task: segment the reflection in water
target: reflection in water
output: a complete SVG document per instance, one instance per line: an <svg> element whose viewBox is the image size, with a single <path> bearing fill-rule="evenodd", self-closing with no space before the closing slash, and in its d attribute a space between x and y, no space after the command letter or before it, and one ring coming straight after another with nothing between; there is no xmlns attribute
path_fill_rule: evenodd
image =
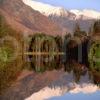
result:
<svg viewBox="0 0 100 100"><path fill-rule="evenodd" d="M29 56L29 57L31 61L31 65L34 69L36 72L40 72L51 71L55 69L57 70L62 69L65 71L58 79L52 82L48 85L39 91L33 94L29 97L24 100L58 100L65 100L68 96L63 99L62 99L65 94L76 94L83 93L84 95L89 94L94 95L96 91L99 91L100 90L99 86L100 80L100 75L99 71L95 70L93 70L89 69L88 64L88 59L87 44L88 40L87 40L81 44L77 45L77 44L73 46L74 42L70 43L69 42L69 46L72 46L72 48L70 47L66 48L68 49L64 51L67 52L63 55L59 55L59 52L63 51L58 48L59 47L62 45L57 46L55 41L51 39L53 38L51 37L45 37L48 39L43 39L37 36L36 38L33 38L32 43L30 47L31 52L36 52L37 54ZM82 52L83 56L82 57L82 61L79 61L78 63L78 47L82 47ZM51 98L56 96L60 96L61 97L57 98L53 99L54 98ZM68 59L64 59L65 56ZM40 40L42 39L43 41ZM85 51L85 56L84 54ZM60 42L59 44L61 44ZM56 51L56 55L55 53ZM98 98L97 100L99 100ZM34 45L35 44L37 45Z"/></svg>
<svg viewBox="0 0 100 100"><path fill-rule="evenodd" d="M53 61L48 60L48 62L43 62L45 59L44 55L43 57L41 56L42 58L42 62L41 60L42 65L41 63L39 67L39 72L42 72L48 70L52 70L57 69L55 70L63 69L65 72L60 76L62 77L58 77L60 78L56 80L51 83L50 84L39 91L33 94L29 97L24 100L59 100L57 99L61 100L65 100L63 99L62 99L64 95L69 94L69 95L74 94L78 95L76 94L83 93L81 94L85 95L89 94L94 95L96 91L99 91L100 89L97 83L99 79L97 79L96 79L97 77L93 77L96 75L90 71L89 71L88 67L85 66L85 65L77 63L74 60L70 61L69 61L65 63L59 62L62 60L56 60L58 59L51 60ZM33 60L34 58L36 63L37 62L39 61L36 61L35 57L33 55ZM55 99L52 98L54 97L58 97L59 95L59 98ZM35 65L34 61L31 63ZM60 57L62 56L59 56L59 59L61 59ZM65 98L65 99L69 96L63 98ZM38 67L37 65L36 67ZM98 76L99 78L100 78L99 76ZM97 100L99 100L98 98ZM56 56L55 57L56 59Z"/></svg>
<svg viewBox="0 0 100 100"><path fill-rule="evenodd" d="M76 94L77 95L79 93L88 94L92 94L99 90L97 86L95 86L92 84L84 84L81 86L76 84L75 87L75 89L71 90L70 90L66 87L59 88L61 87L59 87L51 89L52 88L47 87L43 88L43 89L36 93L35 93L28 98L24 100L51 100L53 99L48 99L54 97L63 96L68 93L67 92L71 93L69 94ZM59 99L55 99L53 100L57 100ZM63 100L65 99L61 99L59 100ZM67 98L68 97L64 98L67 99Z"/></svg>
<svg viewBox="0 0 100 100"><path fill-rule="evenodd" d="M38 34L39 35L34 36L32 39L29 50L31 53L30 52L29 56L31 63L32 68L37 72L43 72L47 70L50 70L59 68L59 67L61 63L61 55L63 55L63 52L59 51L61 50L59 49L57 44L54 38L51 36L42 35Z"/></svg>
<svg viewBox="0 0 100 100"><path fill-rule="evenodd" d="M51 98L60 96L62 96L62 97L67 94L70 93L70 95L73 94L83 93L84 95L89 94L93 95L95 92L100 90L98 86L97 88L97 85L95 85L91 82L93 81L89 79L89 77L88 73L84 76L85 77L81 76L80 81L79 83L75 83L73 75L74 73L72 72L68 74L68 73L61 74L63 75L49 85L45 87L39 91L33 94L29 97L24 100L51 100L53 100L51 99L49 98ZM60 99L58 97L58 99L53 99L54 100L66 100L67 97L64 98L66 99L61 99L62 98L60 97ZM97 100L99 100L98 98Z"/></svg>

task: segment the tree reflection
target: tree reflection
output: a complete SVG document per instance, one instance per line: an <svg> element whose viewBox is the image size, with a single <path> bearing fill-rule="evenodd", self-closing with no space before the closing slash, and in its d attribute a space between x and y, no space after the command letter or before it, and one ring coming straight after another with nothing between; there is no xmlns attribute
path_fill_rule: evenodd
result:
<svg viewBox="0 0 100 100"><path fill-rule="evenodd" d="M43 34L35 34L32 38L30 45L29 52L33 53L30 55L29 56L31 63L32 68L37 72L43 72L49 70L49 71L54 70L59 70L64 69L64 71L69 73L73 72L73 75L75 82L79 82L81 77L87 74L87 71L89 71L91 77L89 78L93 79L93 82L98 85L100 82L100 75L99 71L95 70L96 69L92 70L91 69L88 65L88 55L87 46L89 39L87 38L82 38L82 40L80 41L76 41L78 40L74 38L74 40L71 36L67 35L66 34L64 40L59 36L54 37ZM82 62L78 61L78 47L82 47ZM64 54L60 54L63 50Z"/></svg>

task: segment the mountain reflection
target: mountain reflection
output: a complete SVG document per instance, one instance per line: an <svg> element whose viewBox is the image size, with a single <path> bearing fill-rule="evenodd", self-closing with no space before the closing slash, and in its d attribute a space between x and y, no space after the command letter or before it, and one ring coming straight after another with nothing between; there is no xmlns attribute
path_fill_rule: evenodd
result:
<svg viewBox="0 0 100 100"><path fill-rule="evenodd" d="M85 40L81 43L76 43L73 39L71 40L67 43L65 38L63 45L65 46L62 46L62 43L61 38L57 37L54 39L51 37L46 36L46 38L43 38L43 40L41 40L42 39L43 36L39 35L32 38L32 39L29 50L29 57L31 66L37 75L41 73L41 75L37 78L36 76L36 80L41 83L33 84L35 84L35 86L38 86L37 84L39 84L38 88L33 87L37 90L32 92L34 93L30 95L32 96L28 96L25 100L49 100L47 99L53 100L49 98L60 96L60 97L69 93L72 94L77 94L82 93L86 95L87 94L93 94L100 90L100 73L99 68L93 68L93 69L89 67L87 45L89 41L88 39ZM78 57L78 48L79 48L82 47L82 57L80 61ZM55 71L57 72L53 74L53 73L51 72ZM46 77L44 73L47 73L45 74L49 77ZM62 100L66 100L64 99L59 99ZM61 71L61 73L58 72ZM41 78L39 77L42 77L42 80ZM44 83L48 82L47 83L47 84ZM41 81L39 80L41 79ZM57 100L56 98L55 100Z"/></svg>
<svg viewBox="0 0 100 100"><path fill-rule="evenodd" d="M77 62L74 60L69 60L65 63L61 60L62 58L62 56L53 56L53 58L48 55L44 55L38 56L40 55L31 57L31 63L32 69L34 66L34 70L37 74L40 73L44 73L50 71L51 73L49 76L51 76L51 75L53 70L60 71L58 70L63 70L63 73L59 73L61 74L57 76L56 74L52 77L54 77L54 80L44 87L41 89L37 91L39 92L35 92L30 96L25 99L26 100L53 100L49 98L51 98L60 96L60 97L69 93L72 94L76 94L83 93L84 95L89 94L93 94L93 95L98 91L100 90L99 84L98 84L100 81L100 73L99 75L97 71L93 72L84 64L81 64ZM63 99L58 99L60 100L65 100ZM58 100L57 99L53 99L56 100ZM36 63L39 62L41 63ZM42 77L42 74L41 75Z"/></svg>
<svg viewBox="0 0 100 100"><path fill-rule="evenodd" d="M58 96L62 96L68 93L73 94L81 93L86 94L91 94L95 93L95 92L100 90L100 88L96 85L95 85L91 82L93 81L89 79L89 74L87 73L83 76L85 77L81 76L79 83L76 83L74 80L73 74L74 74L73 72L67 73L66 71L65 73L60 76L60 77L49 85L45 87L37 92L33 94L29 97L24 100L48 100L50 98ZM61 98L60 100L62 100Z"/></svg>

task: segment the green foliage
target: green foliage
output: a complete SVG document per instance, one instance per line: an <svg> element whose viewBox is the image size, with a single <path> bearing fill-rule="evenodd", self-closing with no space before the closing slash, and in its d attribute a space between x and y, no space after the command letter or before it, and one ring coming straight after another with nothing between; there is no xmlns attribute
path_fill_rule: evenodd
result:
<svg viewBox="0 0 100 100"><path fill-rule="evenodd" d="M9 36L16 39L19 43L19 52L22 52L21 46L22 44L22 40L20 39L23 39L21 34L12 29L9 25L6 24L4 17L0 15L0 93L1 91L2 90L8 86L9 86L12 81L16 78L17 74L21 71L23 62L22 61L22 56L17 56L16 59L12 60L10 60L12 56L13 58L14 54L16 51L13 45L13 42L15 41L8 41L10 40L6 41L1 42L3 41L1 41L5 36Z"/></svg>
<svg viewBox="0 0 100 100"><path fill-rule="evenodd" d="M61 44L62 40L60 36L53 37L53 36L42 34L36 33L38 34L33 35L32 38L30 46L30 51L33 52L37 52L44 53L44 55L42 55L40 54L39 56L35 55L31 55L32 66L33 64L34 66L34 68L36 72L44 72L47 68L47 70L51 70L55 68L57 66L58 68L57 62L56 64L55 59L57 59L56 54L57 56L59 51L60 51L59 47L60 48L59 46L63 45ZM45 53L50 53L47 55L45 55ZM40 62L38 63L35 62Z"/></svg>
<svg viewBox="0 0 100 100"><path fill-rule="evenodd" d="M5 63L8 62L9 62L9 60L13 55L13 48L12 48L5 46L3 47L1 47L0 50L0 61Z"/></svg>
<svg viewBox="0 0 100 100"><path fill-rule="evenodd" d="M100 42L99 41L95 41L92 45L90 49L89 55L88 55L90 66L91 69L98 71L100 71Z"/></svg>

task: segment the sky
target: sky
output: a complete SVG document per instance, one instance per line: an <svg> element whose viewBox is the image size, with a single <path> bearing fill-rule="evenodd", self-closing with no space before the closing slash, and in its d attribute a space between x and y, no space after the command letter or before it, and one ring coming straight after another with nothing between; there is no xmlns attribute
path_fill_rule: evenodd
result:
<svg viewBox="0 0 100 100"><path fill-rule="evenodd" d="M78 10L88 9L100 11L100 0L35 0L37 1L49 4L56 6L60 6L65 8L68 9L80 9Z"/></svg>
<svg viewBox="0 0 100 100"><path fill-rule="evenodd" d="M81 93L75 94L69 94L71 93L66 94L63 96L57 97L53 97L50 99L47 100L100 100L100 92L99 91L93 94L85 94Z"/></svg>

